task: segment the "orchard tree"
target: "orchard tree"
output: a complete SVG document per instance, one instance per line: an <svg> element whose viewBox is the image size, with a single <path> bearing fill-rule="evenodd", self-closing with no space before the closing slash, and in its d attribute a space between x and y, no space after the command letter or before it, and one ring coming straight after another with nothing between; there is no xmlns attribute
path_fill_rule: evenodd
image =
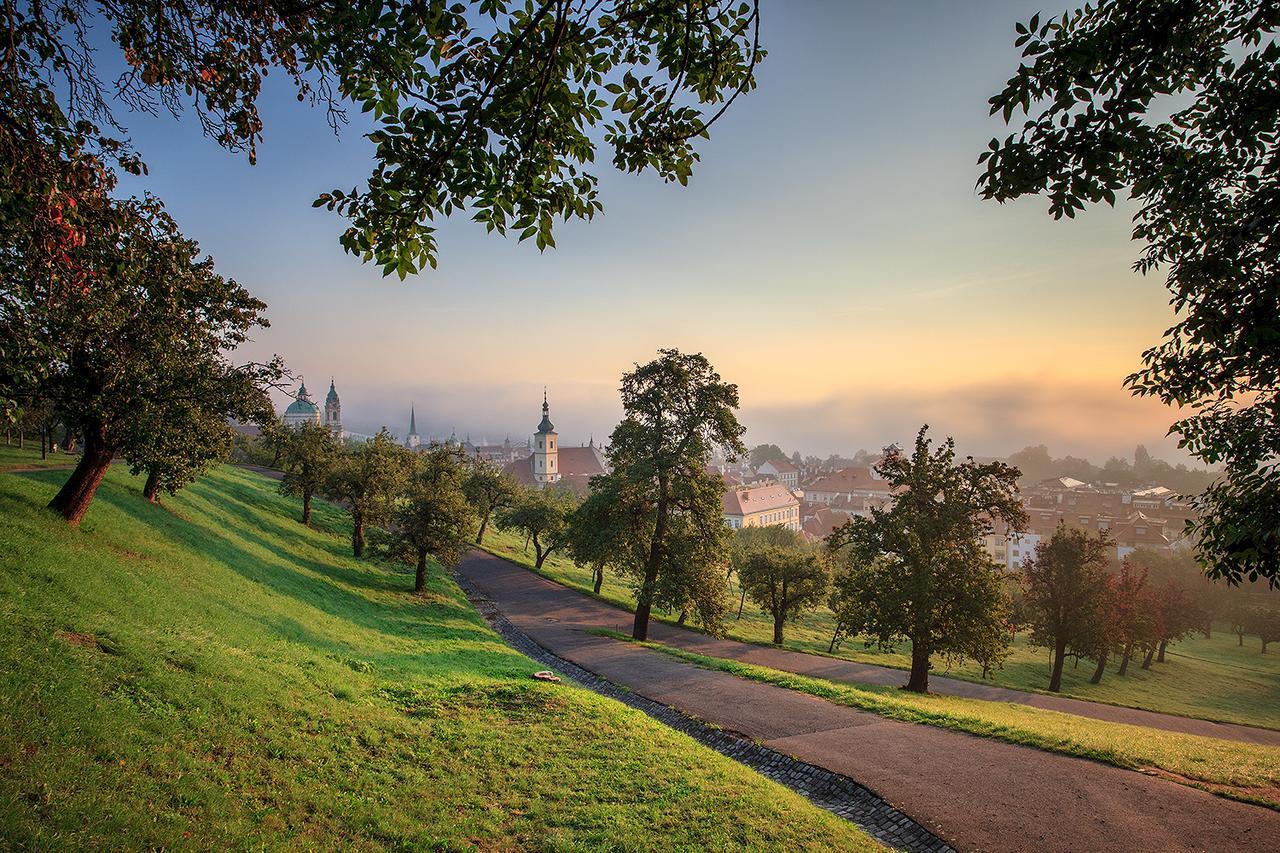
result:
<svg viewBox="0 0 1280 853"><path fill-rule="evenodd" d="M494 465L482 460L475 460L464 484L464 492L478 513L480 521L475 544L481 545L490 521L494 514L510 507L517 498L519 488L519 484L503 471Z"/></svg>
<svg viewBox="0 0 1280 853"><path fill-rule="evenodd" d="M832 558L836 565L827 604L836 620L828 651L833 653L846 638L855 636L861 632L866 624L869 604L863 598L871 594L873 573L870 567L848 559L843 555L835 554Z"/></svg>
<svg viewBox="0 0 1280 853"><path fill-rule="evenodd" d="M364 556L366 541L366 527L380 527L390 522L397 500L406 487L414 462L412 453L395 441L385 427L370 440L340 454L327 476L322 493L348 510L352 518L352 554L358 558Z"/></svg>
<svg viewBox="0 0 1280 853"><path fill-rule="evenodd" d="M1003 592L998 570L979 544L999 521L1017 531L1027 520L1017 495L1018 470L999 462L978 464L971 458L956 464L953 440L949 438L934 450L925 425L918 433L913 454L890 453L875 468L898 495L888 508L873 508L869 517L855 517L827 538L832 550L843 549L845 561L858 569L853 575L865 584L858 597L866 606L864 630L888 650L904 639L912 644L912 662L906 690L927 692L931 658L937 654L949 659L973 658L989 670L1006 657L1009 641Z"/></svg>
<svg viewBox="0 0 1280 853"><path fill-rule="evenodd" d="M50 406L55 418L85 439L77 466L49 506L73 524L81 521L112 459L118 454L136 460L148 455L152 430L190 421L192 408L208 419L245 414L245 406L281 375L280 363L234 365L227 359L255 327L268 325L260 315L265 306L236 283L215 273L212 259L200 256L198 244L183 237L157 200L151 198L96 202L88 224L69 250L80 277L56 279L56 289L26 304L22 316L5 319L27 324L48 360L40 365L34 396ZM190 448L197 467L207 450L197 446Z"/></svg>
<svg viewBox="0 0 1280 853"><path fill-rule="evenodd" d="M786 621L796 619L802 611L821 605L831 586L830 570L823 556L805 543L799 534L795 534L795 541L788 547L770 546L748 549L738 567L739 580L747 596L773 619L773 643L782 646L784 639L784 626Z"/></svg>
<svg viewBox="0 0 1280 853"><path fill-rule="evenodd" d="M1246 616L1245 624L1249 632L1259 637L1261 644L1261 653L1265 654L1269 644L1280 639L1280 610L1265 606L1256 606L1249 609Z"/></svg>
<svg viewBox="0 0 1280 853"><path fill-rule="evenodd" d="M541 569L546 558L566 544L569 521L576 507L576 497L570 489L552 485L542 489L527 488L520 491L509 507L499 511L498 524L501 528L519 531L533 544L535 551L535 567Z"/></svg>
<svg viewBox="0 0 1280 853"><path fill-rule="evenodd" d="M724 570L728 555L727 531L723 523L722 479L706 470L714 451L733 458L746 452L741 439L744 430L734 414L738 404L737 386L724 382L704 356L663 348L656 359L624 375L621 387L623 419L612 433L607 453L617 493L627 500L627 512L643 516L645 521L637 527L645 541L632 543L644 553L644 559L633 567L637 601L633 630L635 639L645 640L654 600L685 606L672 598L689 595L712 621L723 608ZM709 566L719 568L713 584Z"/></svg>
<svg viewBox="0 0 1280 853"><path fill-rule="evenodd" d="M606 567L634 575L634 567L643 563L644 553L636 544L647 540L645 526L648 520L645 513L636 511L637 503L616 492L621 483L608 475L593 477L590 492L569 518L566 533L565 547L570 557L579 565L591 567L593 577L593 592L600 594Z"/></svg>
<svg viewBox="0 0 1280 853"><path fill-rule="evenodd" d="M1187 588L1173 580L1169 580L1158 587L1156 601L1158 607L1156 661L1163 664L1168 644L1182 640L1203 624L1202 610Z"/></svg>
<svg viewBox="0 0 1280 853"><path fill-rule="evenodd" d="M376 540L376 550L384 556L409 562L416 566L414 592L420 594L425 591L429 556L444 567L456 565L474 537L478 522L475 511L462 489L468 473L466 457L455 447L434 446L426 452L418 454L406 489L396 505L387 532L379 531Z"/></svg>
<svg viewBox="0 0 1280 853"><path fill-rule="evenodd" d="M1105 535L1093 536L1083 529L1070 528L1060 523L1051 537L1038 543L1033 557L1024 563L1022 578L1032 644L1052 649L1053 657L1049 691L1060 692L1064 661L1069 648L1082 649L1096 644L1093 634L1100 630L1105 604L1108 552L1114 545Z"/></svg>
<svg viewBox="0 0 1280 853"><path fill-rule="evenodd" d="M1164 273L1177 319L1162 341L1144 353L1142 368L1125 379L1131 391L1192 412L1169 429L1194 456L1211 465L1225 464L1225 473L1200 496L1198 518L1190 523L1206 573L1233 583L1261 578L1280 585L1280 332L1280 242L1272 238L1280 224L1280 171L1275 168L1274 137L1280 124L1280 100L1273 95L1280 57L1274 34L1280 18L1273 3L1262 0L1097 0L1055 19L1036 16L1016 27L1024 61L990 105L1008 124L1018 112L1026 114L1019 130L1003 140L993 139L979 162L986 165L978 183L983 197L1003 201L1031 194L1046 194L1053 217L1073 217L1091 203L1115 204L1116 194L1127 192L1135 207L1133 237L1143 245L1135 270Z"/></svg>
<svg viewBox="0 0 1280 853"><path fill-rule="evenodd" d="M282 457L284 472L280 487L281 494L302 498L301 524L310 525L313 497L323 492L329 483L329 479L341 459L342 447L327 427L310 421L291 428Z"/></svg>

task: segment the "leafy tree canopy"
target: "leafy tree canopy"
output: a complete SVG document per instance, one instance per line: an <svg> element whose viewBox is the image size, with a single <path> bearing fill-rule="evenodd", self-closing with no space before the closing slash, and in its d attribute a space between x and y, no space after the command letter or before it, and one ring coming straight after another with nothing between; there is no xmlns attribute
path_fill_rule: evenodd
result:
<svg viewBox="0 0 1280 853"><path fill-rule="evenodd" d="M1005 601L997 570L979 543L999 520L1017 531L1027 520L1016 493L1017 470L997 461L980 465L970 458L957 464L951 438L934 449L925 426L919 431L912 455L897 453L883 458L876 470L899 493L890 507L873 509L869 517L855 517L828 537L828 545L853 567L845 581L862 586L849 592L851 600L860 602L864 630L886 649L905 639L912 644L912 667L907 689L926 693L932 654L955 659L972 658L989 667L999 664L1007 653Z"/></svg>
<svg viewBox="0 0 1280 853"><path fill-rule="evenodd" d="M1134 269L1142 273L1165 271L1177 322L1160 343L1143 353L1143 367L1125 380L1132 392L1191 410L1171 427L1183 446L1208 464L1226 464L1226 475L1203 493L1197 530L1201 558L1210 574L1237 584L1243 578L1280 580L1280 289L1275 284L1280 265L1280 243L1273 239L1280 213L1280 171L1276 165L1280 102L1274 95L1280 52L1274 34L1280 23L1280 6L1263 0L1099 0L1061 16L1018 23L1015 44L1023 49L1023 63L991 102L991 111L1011 123L1016 112L1026 115L1017 133L989 142L978 184L984 197L1000 201L1044 193L1054 218L1071 217L1091 203L1114 204L1117 193L1127 192L1137 205L1132 236L1144 245Z"/></svg>
<svg viewBox="0 0 1280 853"><path fill-rule="evenodd" d="M506 0L401 0L297 3L272 0L90 3L86 0L3 0L0 21L8 48L0 58L0 151L5 172L48 175L31 146L48 146L52 161L89 157L137 172L143 168L112 111L113 101L148 112L194 110L205 132L222 146L253 158L265 127L257 105L264 80L273 71L290 78L300 98L322 104L336 130L350 105L371 117L375 164L364 186L322 194L314 203L337 211L350 221L340 240L346 250L403 277L437 262L436 221L465 210L488 229L554 247L553 220L592 217L601 208L593 165L598 147L607 145L616 168L634 172L652 169L664 180L686 183L698 158L694 144L739 95L755 87L755 68L761 58L758 3L718 0L694 4L652 0L510 2ZM94 63L95 26L106 32L121 51L128 70L111 83L100 80ZM44 190L58 182L39 178L18 192L31 205L44 211Z"/></svg>

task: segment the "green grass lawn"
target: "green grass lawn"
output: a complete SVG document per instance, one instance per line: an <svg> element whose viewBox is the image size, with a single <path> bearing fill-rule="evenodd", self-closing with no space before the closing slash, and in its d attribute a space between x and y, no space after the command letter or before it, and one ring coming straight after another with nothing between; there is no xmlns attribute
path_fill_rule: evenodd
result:
<svg viewBox="0 0 1280 853"><path fill-rule="evenodd" d="M1093 666L1085 661L1076 668L1069 663L1064 673L1062 694L1078 698L1193 717L1280 729L1280 653L1260 654L1258 640L1246 637L1245 647L1237 647L1237 638L1222 630L1207 640L1197 636L1172 646L1166 662L1143 672L1135 662L1124 679L1115 674L1118 661L1114 661L1100 685L1089 684ZM1015 640L1010 658L987 682L1022 690L1045 691L1049 677L1048 650L1031 647L1022 634ZM786 648L826 655L834 624L832 614L824 608L786 626ZM838 658L909 669L909 646L905 644L892 653L868 647L859 639L849 639L837 651ZM729 636L746 642L771 644L772 622L748 601L739 620L730 621ZM591 591L591 572L554 553L543 565L543 575L585 592ZM525 550L522 536L504 531L493 531L486 536L485 547L496 554L532 568L532 549ZM622 578L607 573L600 598L628 609L635 607L632 589ZM937 673L974 681L983 681L980 667L967 665L948 670L939 661ZM655 617L674 622L675 614L655 613ZM731 592L737 602L740 590L734 583Z"/></svg>
<svg viewBox="0 0 1280 853"><path fill-rule="evenodd" d="M42 461L39 451L39 441L38 436L34 443L28 438L25 448L19 448L16 444L10 445L0 444L0 471L15 469L62 467L74 466L79 460L79 454L59 453L50 453Z"/></svg>
<svg viewBox="0 0 1280 853"><path fill-rule="evenodd" d="M449 849L673 849L867 849L874 846L857 828L633 710L568 684L548 685L529 678L539 666L503 645L438 568L424 597L411 596L412 574L350 559L338 510L318 504L316 531L297 524L298 503L276 495L274 481L224 466L157 508L140 499L140 482L116 465L80 529L70 529L43 508L66 472L0 475L0 839L19 848L407 847Z"/></svg>
<svg viewBox="0 0 1280 853"><path fill-rule="evenodd" d="M805 693L897 720L925 724L1090 759L1134 770L1159 770L1168 776L1224 795L1280 809L1280 749L1104 721L1017 704L950 696L916 694L885 686L853 686L721 658L711 657L656 643L639 644L707 668ZM627 635L601 630L601 634L634 643Z"/></svg>

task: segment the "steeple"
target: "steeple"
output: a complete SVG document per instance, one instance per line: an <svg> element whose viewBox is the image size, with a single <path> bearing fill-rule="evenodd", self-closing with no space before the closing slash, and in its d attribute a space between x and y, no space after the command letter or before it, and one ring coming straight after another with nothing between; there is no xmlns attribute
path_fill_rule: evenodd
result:
<svg viewBox="0 0 1280 853"><path fill-rule="evenodd" d="M538 434L546 435L544 434L554 433L555 428L549 419L549 408L545 386L544 388L544 401L542 405L542 419L538 428Z"/></svg>
<svg viewBox="0 0 1280 853"><path fill-rule="evenodd" d="M405 442L405 446L410 449L415 449L419 447L421 443L420 437L416 428L416 413L415 408L411 403L411 416L409 430Z"/></svg>

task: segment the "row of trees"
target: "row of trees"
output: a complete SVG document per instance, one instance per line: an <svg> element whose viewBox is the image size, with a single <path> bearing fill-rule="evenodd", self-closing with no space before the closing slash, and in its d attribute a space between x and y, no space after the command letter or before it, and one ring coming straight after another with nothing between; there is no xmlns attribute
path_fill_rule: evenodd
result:
<svg viewBox="0 0 1280 853"><path fill-rule="evenodd" d="M1243 591L1210 584L1196 571L1194 559L1188 555L1161 555L1154 552L1134 552L1113 569L1111 557L1115 545L1106 535L1060 526L1049 539L1038 543L1034 557L1027 560L1012 599L1011 627L1029 627L1031 641L1053 651L1049 690L1058 691L1061 687L1065 660L1070 657L1095 661L1091 683L1101 683L1110 659L1119 657L1118 676L1126 675L1131 659L1140 658L1143 670L1164 661L1168 646L1198 631L1209 637L1214 620L1226 619L1243 642L1244 633L1255 633L1262 639L1262 652L1280 631L1280 611L1262 604L1251 604Z"/></svg>

